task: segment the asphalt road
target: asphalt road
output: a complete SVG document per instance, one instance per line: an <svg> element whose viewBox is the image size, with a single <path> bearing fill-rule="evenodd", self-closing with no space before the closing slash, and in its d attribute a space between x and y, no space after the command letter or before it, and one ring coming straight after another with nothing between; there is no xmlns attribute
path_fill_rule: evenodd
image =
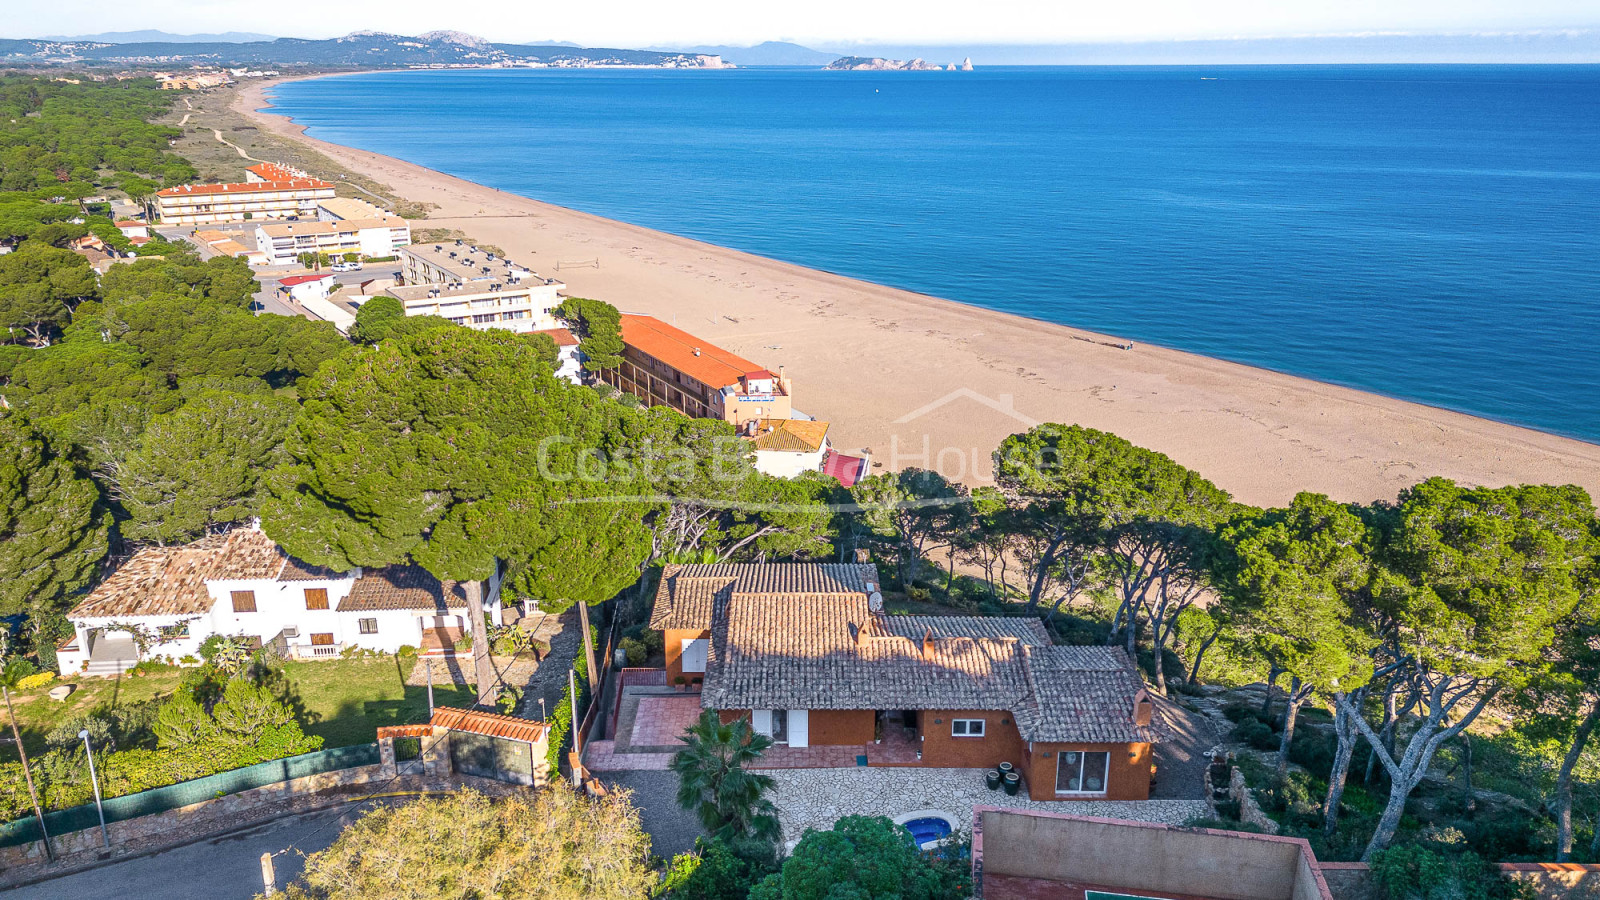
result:
<svg viewBox="0 0 1600 900"><path fill-rule="evenodd" d="M304 854L327 848L346 826L372 805L353 802L329 809L283 817L226 835L204 839L191 844L0 893L7 900L131 900L136 897L157 900L250 900L263 890L259 858L262 853L294 848L274 858L279 888L300 874Z"/></svg>

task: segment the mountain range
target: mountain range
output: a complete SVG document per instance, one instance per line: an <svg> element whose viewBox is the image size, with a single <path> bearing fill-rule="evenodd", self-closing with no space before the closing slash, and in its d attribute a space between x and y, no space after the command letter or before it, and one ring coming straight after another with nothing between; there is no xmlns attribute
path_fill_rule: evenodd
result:
<svg viewBox="0 0 1600 900"><path fill-rule="evenodd" d="M497 65L538 64L562 66L617 65L692 68L715 67L721 63L700 54L684 52L498 43L457 31L436 31L413 37L365 30L325 41L291 38L239 42L224 40L205 41L171 40L125 42L90 40L0 39L0 62L38 64L85 63L187 65L192 64L291 67L299 66L376 68L441 65Z"/></svg>

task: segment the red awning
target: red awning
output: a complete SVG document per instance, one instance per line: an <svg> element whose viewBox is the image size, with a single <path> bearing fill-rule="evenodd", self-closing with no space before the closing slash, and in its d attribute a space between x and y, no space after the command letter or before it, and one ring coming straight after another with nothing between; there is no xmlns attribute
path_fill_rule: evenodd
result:
<svg viewBox="0 0 1600 900"><path fill-rule="evenodd" d="M823 473L833 477L844 487L851 487L866 475L867 459L847 455L830 450L825 457L822 466Z"/></svg>

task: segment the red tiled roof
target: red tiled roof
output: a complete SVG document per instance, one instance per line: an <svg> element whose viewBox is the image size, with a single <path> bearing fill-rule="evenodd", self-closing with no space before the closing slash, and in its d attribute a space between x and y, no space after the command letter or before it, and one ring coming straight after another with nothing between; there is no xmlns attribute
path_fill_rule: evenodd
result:
<svg viewBox="0 0 1600 900"><path fill-rule="evenodd" d="M532 743L540 741L544 737L545 725L541 722L485 712L463 710L445 707L440 707L433 710L431 725L455 731L459 731Z"/></svg>
<svg viewBox="0 0 1600 900"><path fill-rule="evenodd" d="M567 328L556 328L537 331L532 333L548 335L554 340L558 347L569 346L577 346L580 342Z"/></svg>
<svg viewBox="0 0 1600 900"><path fill-rule="evenodd" d="M335 185L318 179L300 179L246 183L183 185L157 191L157 197L177 197L197 195L231 193L247 193L288 190L307 190L332 189Z"/></svg>
<svg viewBox="0 0 1600 900"><path fill-rule="evenodd" d="M822 472L835 478L844 487L851 487L866 474L867 461L863 458L851 456L830 450L823 459Z"/></svg>
<svg viewBox="0 0 1600 900"><path fill-rule="evenodd" d="M293 180L304 177L304 173L270 162L264 162L248 167L246 171L251 172L269 181L284 181Z"/></svg>
<svg viewBox="0 0 1600 900"><path fill-rule="evenodd" d="M428 737L432 735L432 725L427 723L422 725L411 725L383 726L376 729L376 737L380 740L387 738L418 737Z"/></svg>
<svg viewBox="0 0 1600 900"><path fill-rule="evenodd" d="M121 220L118 220L114 223L116 227L120 228L129 227L146 227L146 223L140 221L128 219Z"/></svg>
<svg viewBox="0 0 1600 900"><path fill-rule="evenodd" d="M624 343L713 388L737 385L742 376L764 370L759 365L665 323L651 316L624 314L621 318L621 336Z"/></svg>
<svg viewBox="0 0 1600 900"><path fill-rule="evenodd" d="M321 274L315 274L292 276L287 277L280 280L280 286L288 287L310 282L333 278L332 273L325 273Z"/></svg>

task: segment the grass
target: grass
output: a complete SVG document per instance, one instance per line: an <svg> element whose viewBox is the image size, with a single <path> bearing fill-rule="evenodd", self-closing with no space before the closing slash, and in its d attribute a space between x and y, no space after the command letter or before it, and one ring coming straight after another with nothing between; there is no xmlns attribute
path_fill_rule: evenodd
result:
<svg viewBox="0 0 1600 900"><path fill-rule="evenodd" d="M308 734L323 736L325 748L367 743L374 741L376 728L387 725L418 723L427 720L427 687L404 685L405 677L414 661L388 656L319 661L303 661L284 663L282 689ZM33 753L43 753L45 734L66 719L103 707L169 697L178 685L183 671L175 667L133 677L66 679L78 688L64 703L48 699L47 692L60 681L30 691L12 694L27 749ZM435 686L435 704L442 706L470 706L474 699L472 689L450 685ZM6 749L4 758L15 759L14 750Z"/></svg>
<svg viewBox="0 0 1600 900"><path fill-rule="evenodd" d="M409 202L387 185L356 173L302 143L264 131L230 107L236 89L219 89L205 92L185 92L161 123L181 127L183 133L173 149L194 165L202 181L243 181L245 167L254 163L239 156L238 151L217 141L214 130L254 158L282 163L302 169L317 177L337 182L339 195L373 201L375 196L389 204L397 215L410 219L424 219L433 205ZM185 114L189 116L187 122L179 126Z"/></svg>

